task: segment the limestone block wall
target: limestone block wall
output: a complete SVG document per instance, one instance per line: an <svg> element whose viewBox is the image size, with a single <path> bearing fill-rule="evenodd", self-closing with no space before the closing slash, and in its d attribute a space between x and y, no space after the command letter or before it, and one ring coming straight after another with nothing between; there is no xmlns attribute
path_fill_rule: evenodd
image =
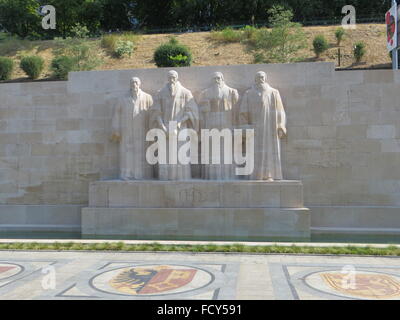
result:
<svg viewBox="0 0 400 320"><path fill-rule="evenodd" d="M296 64L254 65L178 68L180 81L198 97L201 91L209 86L212 73L216 71L223 72L228 85L239 90L240 95L252 85L256 71L265 71L268 75L270 84L281 91L288 118L288 138L283 142L282 151L284 175L286 179L303 180L305 205L316 209L311 211L315 225L334 224L331 215L328 220L322 218L336 213L338 208L387 208L391 210L396 227L400 229L400 72L388 70L364 71L335 71L332 63L300 63ZM70 205L85 206L88 201L88 183L101 179L115 178L118 173L118 159L117 146L109 141L112 113L116 98L129 90L129 79L133 76L141 77L143 90L153 95L164 85L168 69L143 69L139 70L101 71L71 73L68 82L47 82L0 84L0 205L44 205ZM354 228L362 226L362 221L354 219Z"/></svg>

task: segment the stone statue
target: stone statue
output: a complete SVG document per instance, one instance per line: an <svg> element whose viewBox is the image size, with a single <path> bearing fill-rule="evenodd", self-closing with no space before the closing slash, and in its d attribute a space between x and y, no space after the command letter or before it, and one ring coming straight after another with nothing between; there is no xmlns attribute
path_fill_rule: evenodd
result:
<svg viewBox="0 0 400 320"><path fill-rule="evenodd" d="M124 180L139 180L152 178L152 167L147 163L145 155L147 143L146 142L146 136L149 125L149 110L153 104L153 100L151 96L140 89L141 81L138 77L133 77L130 82L131 90L130 94L120 100L116 106L112 122L112 126L113 134L110 140L120 144L120 178Z"/></svg>
<svg viewBox="0 0 400 320"><path fill-rule="evenodd" d="M178 80L178 73L172 70L168 72L168 83L157 94L152 112L152 125L161 129L166 133L168 138L170 122L173 121L177 123L177 131L174 136L178 135L178 131L188 128L199 131L199 118L198 107L193 97L192 93L188 89L184 88ZM172 165L168 158L168 164L158 164L158 174L160 180L186 180L191 179L191 169L190 164L186 165L178 163ZM178 141L178 149L184 143ZM167 143L167 155L169 155L169 143Z"/></svg>
<svg viewBox="0 0 400 320"><path fill-rule="evenodd" d="M250 177L251 180L266 180L270 181L277 180L282 180L281 155L281 147L280 140L286 136L286 117L283 105L279 91L273 88L266 82L268 76L263 72L257 72L255 79L255 85L244 94L240 109L240 120L241 124L247 124L254 129L254 169L253 173Z"/></svg>
<svg viewBox="0 0 400 320"><path fill-rule="evenodd" d="M220 130L227 129L232 129L234 125L236 116L235 107L239 99L238 91L229 87L225 84L224 77L220 71L213 74L213 85L209 88L203 91L201 95L201 100L202 110L204 117L204 127L207 129L213 129L215 128ZM211 157L210 158L210 164L203 167L203 178L208 179L218 179L225 180L234 179L234 165L230 164L224 164L223 149L222 147L220 158L221 164L212 164Z"/></svg>

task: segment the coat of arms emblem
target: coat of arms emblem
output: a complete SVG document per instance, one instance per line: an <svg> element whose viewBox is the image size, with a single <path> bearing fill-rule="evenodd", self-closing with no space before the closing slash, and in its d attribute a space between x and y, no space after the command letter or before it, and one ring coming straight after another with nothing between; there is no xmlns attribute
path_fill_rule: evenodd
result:
<svg viewBox="0 0 400 320"><path fill-rule="evenodd" d="M176 269L169 266L156 266L154 267L138 267L126 268L124 269L109 281L109 285L116 290L122 293L134 295L159 294L182 287L190 283L193 279L197 271L197 270L188 268L186 269Z"/></svg>
<svg viewBox="0 0 400 320"><path fill-rule="evenodd" d="M347 275L340 273L327 273L320 275L331 288L344 294L360 298L369 299L388 299L400 296L400 283L395 279L389 275L381 274L361 274L355 273L354 286L343 286L343 284L346 280Z"/></svg>

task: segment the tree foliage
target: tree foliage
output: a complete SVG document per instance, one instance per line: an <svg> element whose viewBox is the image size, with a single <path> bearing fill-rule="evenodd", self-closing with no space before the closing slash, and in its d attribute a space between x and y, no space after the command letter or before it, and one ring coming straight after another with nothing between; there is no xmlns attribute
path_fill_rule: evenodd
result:
<svg viewBox="0 0 400 320"><path fill-rule="evenodd" d="M286 8L292 8L293 21L303 23L307 21L335 19L339 20L343 17L342 8L346 5L353 5L357 10L357 17L366 16L384 16L385 12L391 7L391 0L379 0L373 1L357 0L245 0L122 0L0 0L0 24L8 31L21 37L34 36L38 34L43 37L56 36L68 37L72 27L77 24L85 25L93 35L102 31L126 31L136 29L173 29L178 28L195 29L199 26L213 28L218 26L239 24L250 25L257 23L266 23L273 24L276 22L268 19L267 11L275 5L282 5ZM55 6L57 13L57 31L44 30L41 27L41 17L38 10L40 6L49 4Z"/></svg>
<svg viewBox="0 0 400 320"><path fill-rule="evenodd" d="M335 36L337 40L337 44L339 47L346 33L345 29L341 27L339 27L335 32Z"/></svg>
<svg viewBox="0 0 400 320"><path fill-rule="evenodd" d="M0 0L0 25L7 31L13 34L19 35L21 37L26 37L30 35L35 34L40 31L41 19L38 10L39 6L37 0Z"/></svg>
<svg viewBox="0 0 400 320"><path fill-rule="evenodd" d="M100 0L99 2L102 7L102 15L100 21L101 29L107 32L112 31L131 30L132 26L136 26L134 22L135 17L133 13L136 9L137 5L136 1L126 0Z"/></svg>
<svg viewBox="0 0 400 320"><path fill-rule="evenodd" d="M293 16L292 11L282 6L278 5L268 10L269 17L273 27L270 29L261 29L256 35L254 43L256 50L255 59L257 63L264 62L271 63L284 63L295 62L301 59L297 54L299 50L305 48L306 37L302 29L302 25L291 21Z"/></svg>
<svg viewBox="0 0 400 320"><path fill-rule="evenodd" d="M90 32L95 33L99 31L102 14L102 6L100 2L96 0L41 0L43 4L52 5L56 8L56 20L57 24L56 35L61 36L65 38L71 35L72 29L78 24L79 24L88 28Z"/></svg>

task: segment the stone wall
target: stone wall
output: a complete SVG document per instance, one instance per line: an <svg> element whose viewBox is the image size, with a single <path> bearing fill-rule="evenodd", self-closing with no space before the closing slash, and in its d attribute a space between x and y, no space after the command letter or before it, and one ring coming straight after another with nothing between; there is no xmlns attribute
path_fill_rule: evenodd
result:
<svg viewBox="0 0 400 320"><path fill-rule="evenodd" d="M354 228L380 228L381 217L377 216L375 222L364 222L361 215L365 206L390 213L390 222L385 223L394 228L400 228L400 72L387 70L365 71L335 71L332 63L300 63L295 64L253 65L179 68L180 81L198 97L201 90L209 86L213 71L222 71L228 85L239 90L241 94L252 85L255 73L261 70L267 72L270 84L281 91L288 118L288 137L283 143L283 166L285 179L303 180L305 205L311 208L314 227L335 227L333 213L341 211L348 212L360 209L361 217L352 219ZM9 84L0 84L0 205L11 205L71 205L82 206L88 203L88 183L100 179L116 178L118 170L118 159L117 146L109 141L112 114L115 98L129 90L129 80L133 75L141 78L143 91L153 94L165 84L167 69L142 69L140 70L100 71L71 73L69 82L44 82ZM338 217L347 215L339 212Z"/></svg>

